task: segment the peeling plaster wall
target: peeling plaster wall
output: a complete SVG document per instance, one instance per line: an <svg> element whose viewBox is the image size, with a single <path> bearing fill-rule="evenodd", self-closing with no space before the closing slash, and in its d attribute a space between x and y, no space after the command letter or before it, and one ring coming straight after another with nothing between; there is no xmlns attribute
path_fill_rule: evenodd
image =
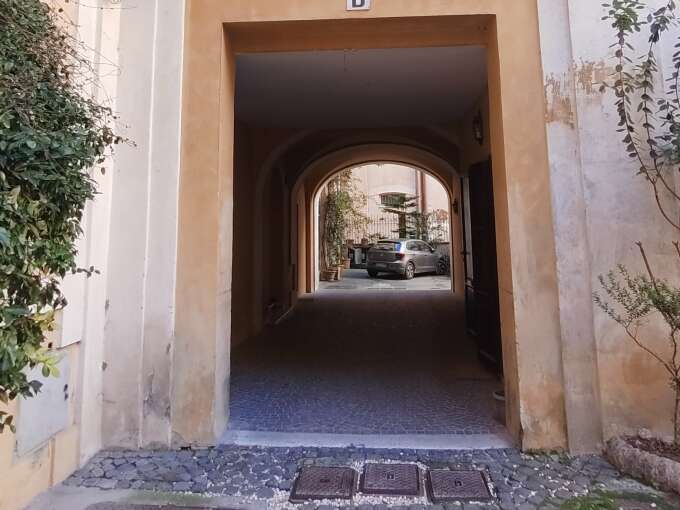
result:
<svg viewBox="0 0 680 510"><path fill-rule="evenodd" d="M670 433L672 400L666 377L648 355L632 344L620 327L607 318L592 302L592 292L600 289L597 277L622 263L635 273L645 270L634 242L642 241L659 275L672 276L678 273L678 261L670 245L663 242L673 232L662 221L649 186L636 174L637 164L629 159L616 131L618 119L612 93L600 93L599 86L613 71L611 43L615 42L611 27L600 19L605 13L599 2L585 0L539 0L542 40L541 47L545 79L546 125L550 155L560 290L560 311L570 444L575 451L588 451L599 448L603 441L614 435L646 427L661 433ZM663 352L668 348L656 324L651 324L647 332L652 345ZM670 44L659 51L662 60L672 49ZM644 33L639 40L639 48L647 45Z"/></svg>
<svg viewBox="0 0 680 510"><path fill-rule="evenodd" d="M628 158L615 130L618 119L611 94L603 97L593 88L582 85L576 88L578 113L580 121L581 155L584 173L584 186L587 208L593 288L598 289L596 278L621 262L637 273L645 270L634 242L642 241L657 274L675 278L680 268L673 248L668 241L678 236L660 217L651 190L645 181L637 175L637 164ZM666 377L648 355L629 342L620 328L596 309L594 326L597 341L602 411L605 439L621 432L631 432L640 427L647 427L662 433L670 433L672 408L670 391ZM574 56L577 61L600 62L612 53L609 45L614 41L610 31L603 31L598 21L601 11L585 0L580 0L573 6L578 15L574 22ZM655 349L667 352L668 346L664 337L648 330L648 339ZM638 47L647 47L646 37L641 37ZM672 51L672 38L663 52ZM585 143L591 139L598 143Z"/></svg>
<svg viewBox="0 0 680 510"><path fill-rule="evenodd" d="M227 419L229 330L235 344L261 326L263 307L272 294L286 301L285 283L291 277L282 266L270 267L271 279L263 296L262 266L273 261L239 256L231 248L231 204L236 194L253 200L235 215L254 212L252 230L234 230L233 242L257 247L257 225L276 207L286 211L287 204L267 201L282 183L263 179L274 152L301 133L265 130L237 139L235 171L211 180L232 154L222 139L222 152L209 152L215 133L227 136L231 131L218 128L233 111L216 95L205 102L200 97L231 84L213 73L213 65L233 76L232 62L208 42L209 56L188 53L201 64L187 66L202 79L191 81L194 104L207 109L184 124L182 136L194 171L182 176L202 185L185 197L198 214L178 220L179 170L185 16L183 0L152 0L134 3L135 9L98 9L67 3L67 15L79 22L78 34L91 49L101 76L101 87L92 92L111 101L136 145L121 147L115 158L93 173L102 194L87 208L79 262L102 270L93 278L69 277L63 284L70 305L60 317L60 329L54 336L55 346L71 363L67 426L29 454L18 457L13 436L0 435L0 473L0 510L20 509L37 493L62 480L104 445L136 447L212 442ZM671 393L664 373L592 304L591 293L598 288L597 277L621 262L637 272L643 269L634 241L642 240L658 274L677 275L678 261L671 246L663 242L672 231L661 221L648 186L637 175L615 133L617 118L611 95L602 95L597 84L609 75L612 37L599 3L590 0L538 0L545 122L556 255L559 304L559 336L550 336L557 320L550 314L537 326L526 306L533 298L528 288L551 294L550 269L539 265L528 236L536 225L528 211L546 212L535 178L545 147L529 146L525 134L491 127L511 109L516 121L533 101L516 95L506 104L500 94L511 76L499 62L512 56L513 45L490 53L490 79L504 77L452 133L462 145L461 169L488 157L494 144L512 155L515 166L493 177L501 206L506 195L515 209L497 207L501 227L529 244L513 246L513 254L499 253L502 295L515 311L502 317L506 329L518 332L516 350L506 355L519 372L508 381L508 401L522 411L511 429L529 434L528 446L564 446L562 422L572 451L595 451L610 436L644 427L670 434ZM185 334L201 330L207 334L183 338L178 362L175 349L176 298L184 296L176 284L179 227L192 234L186 237L215 248L215 260L192 258L183 262L217 297L183 304ZM290 0L291 8L258 0L263 18L282 19L345 16L338 8L315 1ZM471 13L501 13L501 40L512 45L515 12L491 0L467 4ZM458 6L442 8L440 2L427 2L417 10L404 0L379 7L378 15L457 13ZM477 110L482 110L487 135L482 146L471 140L471 121ZM262 239L268 249L279 252L286 246L279 228L271 225ZM668 348L656 324L647 331L657 349ZM231 280L231 253L249 278ZM193 36L201 42L217 35L212 24L211 29ZM659 50L665 72L673 47ZM297 198L304 210L309 205L306 188ZM213 19L191 3L196 19ZM230 6L247 19L249 7ZM310 273L297 281L310 286ZM92 0L110 8L109 0ZM303 236L299 248L312 242ZM188 291L194 283L186 277Z"/></svg>

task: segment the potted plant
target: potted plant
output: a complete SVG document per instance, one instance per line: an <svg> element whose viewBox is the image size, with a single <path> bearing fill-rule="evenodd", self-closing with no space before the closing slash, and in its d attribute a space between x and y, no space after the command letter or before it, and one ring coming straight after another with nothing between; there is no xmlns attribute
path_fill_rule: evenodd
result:
<svg viewBox="0 0 680 510"><path fill-rule="evenodd" d="M343 269L350 269L352 260L345 256L347 252L346 243L346 233L351 225L356 225L366 221L365 217L360 209L365 202L365 198L356 188L353 181L351 170L344 170L331 180L322 192L320 203L320 214L322 222L320 245L322 272L323 276L330 276L332 271L336 273L335 279L341 279Z"/></svg>
<svg viewBox="0 0 680 510"><path fill-rule="evenodd" d="M615 72L610 83L603 83L601 91L612 90L616 97L616 105L619 116L619 126L628 155L634 160L638 173L648 184L660 213L675 235L680 234L680 225L673 213L680 204L680 194L676 190L674 177L680 169L680 101L677 96L677 85L680 78L680 53L676 52L672 57L674 87L667 88L662 84L656 84L658 69L656 58L657 44L665 36L678 37L668 29L677 24L675 14L676 4L672 2L645 15L646 3L639 0L624 0L605 5L609 11L606 17L616 30L615 55ZM672 412L673 440L655 437L647 430L632 436L616 437L607 442L607 452L610 459L620 470L665 489L680 493L680 279L676 273L667 280L656 274L642 243L637 244L644 270L643 274L631 274L623 265L599 278L605 296L594 293L595 302L614 321L621 326L626 338L649 355L666 374L674 396L674 408ZM644 52L636 52L630 38L644 28L650 31ZM654 340L663 330L668 348L660 348L660 342ZM680 242L671 239L674 250L680 259ZM646 322L652 322L657 328L645 328ZM676 48L680 41L674 40Z"/></svg>

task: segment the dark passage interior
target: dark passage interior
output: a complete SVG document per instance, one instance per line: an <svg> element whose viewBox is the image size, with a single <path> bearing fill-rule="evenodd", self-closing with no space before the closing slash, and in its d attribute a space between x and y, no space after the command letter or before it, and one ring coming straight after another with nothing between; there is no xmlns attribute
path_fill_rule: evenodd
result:
<svg viewBox="0 0 680 510"><path fill-rule="evenodd" d="M503 403L494 392L503 389L498 310L490 162L489 108L485 48L477 46L249 54L237 55L236 88L233 295L232 319L229 429L233 431L392 435L397 434L442 435L503 434ZM412 165L434 176L446 188L453 278L417 287L430 276L417 276L408 290L388 275L366 283L364 274L348 273L344 282L332 288L320 284L315 252L318 230L314 218L320 186L336 171L376 161ZM469 176L486 161L483 184Z"/></svg>

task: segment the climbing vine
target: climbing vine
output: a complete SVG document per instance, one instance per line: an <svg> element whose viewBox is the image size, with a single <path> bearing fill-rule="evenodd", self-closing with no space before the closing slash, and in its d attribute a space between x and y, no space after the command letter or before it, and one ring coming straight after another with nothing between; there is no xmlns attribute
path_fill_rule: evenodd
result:
<svg viewBox="0 0 680 510"><path fill-rule="evenodd" d="M122 141L110 127L114 118L111 110L92 99L85 87L91 85L94 73L80 43L69 34L60 15L40 0L0 0L0 432L7 428L15 430L14 418L9 413L8 404L19 397L33 397L40 390L41 382L29 378L29 369L39 367L45 377L58 374L58 360L45 343L45 334L54 328L55 313L68 304L60 289L60 282L68 274L79 272L91 273L93 269L80 269L76 263L76 241L82 233L80 224L86 203L96 195L95 183L88 172L103 161L112 146Z"/></svg>
<svg viewBox="0 0 680 510"><path fill-rule="evenodd" d="M343 255L343 246L346 240L346 233L350 226L355 227L365 225L368 220L361 210L367 201L365 195L358 190L350 168L341 172L331 179L327 185L322 196L322 200L321 257L321 261L324 269L338 266L342 263Z"/></svg>

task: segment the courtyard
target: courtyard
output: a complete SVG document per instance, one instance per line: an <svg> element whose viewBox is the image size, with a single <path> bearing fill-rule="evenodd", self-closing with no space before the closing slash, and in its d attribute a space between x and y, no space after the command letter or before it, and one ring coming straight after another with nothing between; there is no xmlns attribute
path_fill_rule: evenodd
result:
<svg viewBox="0 0 680 510"><path fill-rule="evenodd" d="M343 291L364 290L372 291L379 290L416 291L439 290L451 290L451 278L447 275L426 274L418 275L413 280L405 280L401 276L384 273L375 278L370 277L365 269L350 269L343 271L341 280L332 282L320 282L318 289L324 291L345 290Z"/></svg>

